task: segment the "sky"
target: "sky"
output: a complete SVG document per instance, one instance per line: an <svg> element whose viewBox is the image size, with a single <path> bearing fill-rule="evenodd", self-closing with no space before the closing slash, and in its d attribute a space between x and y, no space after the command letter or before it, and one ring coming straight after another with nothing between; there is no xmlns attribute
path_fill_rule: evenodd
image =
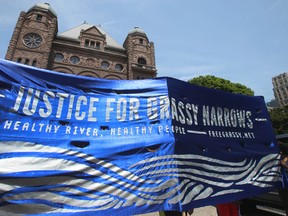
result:
<svg viewBox="0 0 288 216"><path fill-rule="evenodd" d="M229 80L233 82L242 84L252 89L257 96L264 96L266 103L274 98L272 82L272 77L288 71L288 0L80 0L46 0L42 1L28 0L0 0L1 4L0 11L0 58L5 58L8 46L20 12L28 10L37 3L48 2L57 14L58 20L58 34L86 22L95 25L99 25L122 46L129 31L135 27L139 27L145 31L150 41L154 42L156 59L157 76L162 77L166 76L175 78L185 81L203 75L211 75Z"/></svg>

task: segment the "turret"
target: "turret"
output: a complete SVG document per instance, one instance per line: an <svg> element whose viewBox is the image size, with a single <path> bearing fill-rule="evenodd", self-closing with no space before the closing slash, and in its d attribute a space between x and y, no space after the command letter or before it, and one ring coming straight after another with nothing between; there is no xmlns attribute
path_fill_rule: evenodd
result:
<svg viewBox="0 0 288 216"><path fill-rule="evenodd" d="M21 12L15 27L8 49L6 56L6 59L29 65L36 66L42 68L48 68L52 45L54 37L56 36L58 31L57 22L57 16L55 12L47 2L43 4L37 4L32 7L26 12Z"/></svg>
<svg viewBox="0 0 288 216"><path fill-rule="evenodd" d="M123 45L123 47L127 50L128 62L129 79L141 79L152 78L156 77L155 58L154 47L154 43L150 42L146 34L142 29L136 27L130 31L127 36Z"/></svg>

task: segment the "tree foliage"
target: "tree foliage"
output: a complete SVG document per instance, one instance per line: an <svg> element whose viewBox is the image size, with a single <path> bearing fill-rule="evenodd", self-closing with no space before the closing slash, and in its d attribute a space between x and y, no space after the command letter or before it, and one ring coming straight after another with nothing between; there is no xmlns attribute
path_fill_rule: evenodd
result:
<svg viewBox="0 0 288 216"><path fill-rule="evenodd" d="M286 106L279 108L275 108L269 111L271 121L276 134L279 134L288 133L288 106Z"/></svg>
<svg viewBox="0 0 288 216"><path fill-rule="evenodd" d="M229 92L239 94L249 95L252 96L254 95L254 91L244 85L238 83L234 83L228 80L210 75L205 75L207 76L200 76L192 79L188 81L189 83L201 86L206 86L204 87L212 88Z"/></svg>

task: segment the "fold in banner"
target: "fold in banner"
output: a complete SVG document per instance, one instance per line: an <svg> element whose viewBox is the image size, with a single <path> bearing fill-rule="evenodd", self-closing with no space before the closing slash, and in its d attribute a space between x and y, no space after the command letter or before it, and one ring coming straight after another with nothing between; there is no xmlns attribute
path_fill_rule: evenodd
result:
<svg viewBox="0 0 288 216"><path fill-rule="evenodd" d="M0 59L0 187L1 193L0 214L53 215L131 215L166 210L183 211L198 207L237 200L273 190L281 185L281 173L279 165L280 154L263 98L233 94L197 86L171 78L159 78L147 80L107 80L63 74L6 61Z"/></svg>

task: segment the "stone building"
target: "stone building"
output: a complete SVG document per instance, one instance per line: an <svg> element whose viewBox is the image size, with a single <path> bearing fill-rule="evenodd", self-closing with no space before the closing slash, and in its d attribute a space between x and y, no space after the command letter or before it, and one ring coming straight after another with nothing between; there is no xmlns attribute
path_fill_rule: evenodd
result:
<svg viewBox="0 0 288 216"><path fill-rule="evenodd" d="M273 90L275 98L277 101L280 107L282 107L286 105L288 105L288 73L283 73L279 75L272 78Z"/></svg>
<svg viewBox="0 0 288 216"><path fill-rule="evenodd" d="M152 78L156 77L155 56L153 42L150 42L145 32L141 29L136 27L128 33L123 45L119 45L116 41L99 26L84 23L62 33L58 33L58 22L56 13L49 4L45 4L39 3L30 8L27 12L21 12L15 27L5 59L29 65L64 73L111 79L139 79Z"/></svg>

